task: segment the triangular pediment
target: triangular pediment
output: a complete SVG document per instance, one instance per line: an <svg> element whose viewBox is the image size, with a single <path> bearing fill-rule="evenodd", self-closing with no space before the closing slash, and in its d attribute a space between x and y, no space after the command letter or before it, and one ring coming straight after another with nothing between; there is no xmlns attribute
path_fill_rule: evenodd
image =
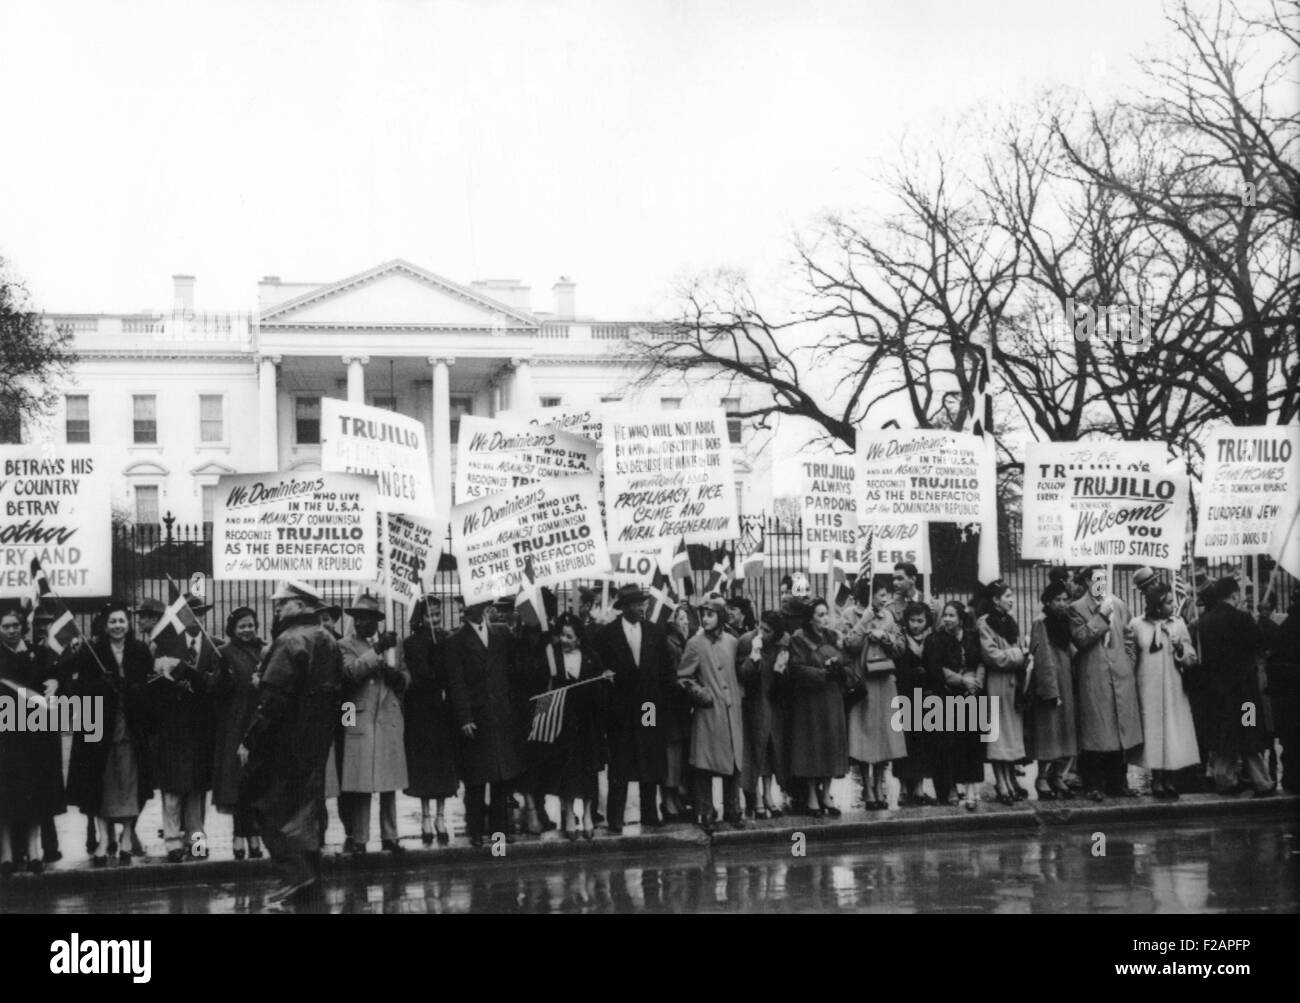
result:
<svg viewBox="0 0 1300 1003"><path fill-rule="evenodd" d="M535 328L538 323L532 316L404 261L396 260L343 280L323 286L266 310L261 316L262 325L314 325L360 327L406 327Z"/></svg>
<svg viewBox="0 0 1300 1003"><path fill-rule="evenodd" d="M215 461L208 461L190 470L191 476L207 476L214 475L219 476L237 474L237 470Z"/></svg>

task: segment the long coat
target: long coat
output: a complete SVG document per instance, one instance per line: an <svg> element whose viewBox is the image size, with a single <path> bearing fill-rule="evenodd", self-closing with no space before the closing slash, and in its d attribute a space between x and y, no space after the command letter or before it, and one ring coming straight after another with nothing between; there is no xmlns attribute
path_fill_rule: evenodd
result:
<svg viewBox="0 0 1300 1003"><path fill-rule="evenodd" d="M844 776L848 771L848 744L844 699L845 675L842 663L844 655L838 651L838 639L832 632L820 637L801 630L792 637L790 647L790 671L793 685L790 739L791 751L790 776L810 779ZM832 654L839 655L841 666L833 668L827 663Z"/></svg>
<svg viewBox="0 0 1300 1003"><path fill-rule="evenodd" d="M56 731L12 731L0 729L0 824L11 821L31 825L62 812L66 807L62 768L61 735ZM17 652L0 643L0 677L40 694L48 680L62 683L56 670L48 649L34 649L24 644ZM14 713L29 719L25 700L6 686L0 686L0 696L13 698Z"/></svg>
<svg viewBox="0 0 1300 1003"><path fill-rule="evenodd" d="M1079 699L1079 744L1081 751L1108 752L1134 749L1143 742L1141 717L1133 664L1125 648L1123 631L1131 616L1124 604L1116 599L1110 620L1100 613L1100 604L1091 594L1086 594L1070 605L1071 634L1076 650L1074 667Z"/></svg>
<svg viewBox="0 0 1300 1003"><path fill-rule="evenodd" d="M1200 618L1201 659L1208 679L1210 723L1209 746L1213 753L1226 756L1263 751L1271 747L1271 738L1264 724L1257 660L1264 645L1263 634L1255 620L1247 613L1224 602L1217 602ZM1254 725L1243 725L1245 703L1254 707Z"/></svg>
<svg viewBox="0 0 1300 1003"><path fill-rule="evenodd" d="M981 650L981 657L986 670L986 693L998 697L999 730L997 739L986 746L986 758L993 762L1023 762L1026 756L1022 713L1016 707L1019 682L1026 664L1027 649L1020 643L1012 644L994 629L987 615L981 617L977 624Z"/></svg>
<svg viewBox="0 0 1300 1003"><path fill-rule="evenodd" d="M250 753L240 797L258 812L262 833L275 853L277 844L287 851L310 852L321 848L320 818L324 810L326 761L339 718L343 683L342 657L334 637L320 625L317 613L306 613L280 621L274 630L272 646L261 677L257 711L242 741Z"/></svg>
<svg viewBox="0 0 1300 1003"><path fill-rule="evenodd" d="M736 675L737 637L724 631L714 635L701 631L687 641L677 673L679 679L693 679L707 691L712 700L709 707L697 706L693 718L689 761L694 768L718 775L731 776L740 772L744 759L743 693Z"/></svg>
<svg viewBox="0 0 1300 1003"><path fill-rule="evenodd" d="M488 647L484 646L474 628L467 622L449 638L446 656L447 688L457 729L471 723L476 725L475 738L460 737L461 778L467 786L510 781L521 775L525 768L523 745L518 731L515 709L512 704L509 674L514 658L514 641L508 629L497 625L488 626Z"/></svg>
<svg viewBox="0 0 1300 1003"><path fill-rule="evenodd" d="M1176 770L1199 763L1200 757L1190 704L1182 682L1182 668L1197 664L1197 656L1185 623L1176 616L1162 625L1141 617L1133 617L1126 631L1126 643L1136 664L1144 737L1141 766L1155 770ZM1176 658L1174 647L1180 641L1183 647L1183 658Z"/></svg>
<svg viewBox="0 0 1300 1003"><path fill-rule="evenodd" d="M598 775L605 767L608 757L604 728L610 683L589 683L566 692L562 726L541 779L544 789L563 798L596 797L598 790ZM555 645L552 649L557 676L550 676L550 663L543 652L540 660L545 667L550 688L597 679L603 674L604 668L598 656L588 648L581 649L577 678L568 677L563 652Z"/></svg>
<svg viewBox="0 0 1300 1003"><path fill-rule="evenodd" d="M432 636L426 631L414 633L405 640L403 647L404 663L411 677L404 704L404 730L408 783L405 794L421 798L443 798L456 796L458 786L458 746L450 702L446 693L446 653L449 634L439 628Z"/></svg>
<svg viewBox="0 0 1300 1003"><path fill-rule="evenodd" d="M963 699L968 696L963 681L974 680L976 697L984 691L986 679L986 669L983 663L978 634L973 630L964 628L960 638L943 630L933 631L923 644L922 659L930 689L937 694L944 694L946 706L950 706L946 698L951 696ZM956 731L956 721L947 722L954 729L938 732L936 782L938 788L940 773L951 783L981 783L984 778L985 745L977 728L970 724L970 711L962 710L968 721L964 729ZM964 706L973 707L968 701Z"/></svg>
<svg viewBox="0 0 1300 1003"><path fill-rule="evenodd" d="M355 720L345 717L341 785L341 792L370 793L397 791L406 787L408 780L405 749L402 697L411 677L404 668L389 669L383 654L377 652L370 642L353 635L338 642L344 673L343 702L355 704Z"/></svg>
<svg viewBox="0 0 1300 1003"><path fill-rule="evenodd" d="M667 731L661 718L671 713L674 706L670 698L676 685L676 665L664 631L653 623L641 622L640 662L635 662L620 617L596 631L593 647L605 667L615 673L606 724L610 758L609 771L612 781L640 781L662 784L667 776ZM646 705L650 705L653 715L647 715Z"/></svg>
<svg viewBox="0 0 1300 1003"><path fill-rule="evenodd" d="M1078 751L1075 687L1071 646L1054 644L1048 632L1047 620L1040 617L1032 624L1029 651L1034 661L1030 682L1029 705L1026 717L1026 750L1029 755L1038 760L1054 760L1075 756Z"/></svg>
<svg viewBox="0 0 1300 1003"><path fill-rule="evenodd" d="M784 634L780 641L763 646L758 659L752 657L752 638L748 635L740 641L737 652L737 678L744 691L742 706L744 741L741 783L746 791L756 792L759 778L775 775L782 788L787 780L785 765L788 760L785 703L788 691L789 634ZM782 671L776 672L779 658Z"/></svg>
<svg viewBox="0 0 1300 1003"><path fill-rule="evenodd" d="M914 706L918 700L923 704L926 696L934 693L924 669L923 658L924 643L930 632L928 629L919 639L905 632L901 635L890 635L889 646L892 650L901 638L902 647L892 651L896 669L896 692ZM908 725L902 733L905 742L906 756L894 762L894 772L900 781L914 784L934 775L936 759L940 752L936 736L923 730L914 730L910 727L911 715L908 714ZM942 697L943 692L938 690L937 695Z"/></svg>
<svg viewBox="0 0 1300 1003"><path fill-rule="evenodd" d="M237 749L255 714L258 702L258 690L253 681L264 655L264 642L256 638L251 644L233 640L219 648L222 667L213 696L216 724L216 733L212 793L213 804L220 811L232 813L238 805L242 769L237 756Z"/></svg>
<svg viewBox="0 0 1300 1003"><path fill-rule="evenodd" d="M862 688L864 695L848 709L848 752L850 759L861 764L881 764L902 759L908 754L907 741L903 733L892 726L893 702L899 693L896 678L896 668L889 645L903 642L903 637L894 633L895 619L888 610L875 611L868 608L854 619L844 635L844 651L851 656L848 667L848 684ZM891 665L888 671L867 671L873 663ZM868 636L872 630L884 634L884 640L875 640Z"/></svg>
<svg viewBox="0 0 1300 1003"><path fill-rule="evenodd" d="M119 708L124 712L127 738L132 747L137 768L137 789L140 808L147 803L154 789L149 763L149 735L151 724L151 702L145 695L154 662L148 647L132 637L126 638L120 670L111 649L111 642L105 637L82 649L76 661L76 679L72 685L74 694L103 698L104 735L99 742L87 742L84 732L74 733L69 765L67 788L69 804L80 807L85 814L98 815L102 802L105 770L113 744L112 737Z"/></svg>
<svg viewBox="0 0 1300 1003"><path fill-rule="evenodd" d="M188 652L172 673L172 681L165 678L152 681L145 692L150 701L154 728L151 741L153 780L162 791L172 793L207 792L212 786L215 739L215 714L212 696L219 676L219 660L215 649L207 638L200 638L196 656Z"/></svg>

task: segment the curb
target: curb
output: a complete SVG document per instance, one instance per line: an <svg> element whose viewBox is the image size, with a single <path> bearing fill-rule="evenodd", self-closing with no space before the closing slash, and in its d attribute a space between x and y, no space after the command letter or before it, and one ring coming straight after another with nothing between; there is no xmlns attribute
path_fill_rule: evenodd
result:
<svg viewBox="0 0 1300 1003"><path fill-rule="evenodd" d="M475 848L466 843L434 849L409 847L399 858L383 851L348 857L327 851L321 865L325 875L402 871L417 866L473 867L491 861L516 865L537 861L565 861L676 850L719 851L765 844L784 851L796 832L838 842L854 839L876 842L919 835L1041 831L1051 827L1090 824L1172 823L1199 818L1290 816L1300 822L1300 795L1285 794L1270 798L1228 798L1211 795L1186 795L1177 802L1143 800L1139 803L1038 807L1036 802L989 808L970 814L959 808L941 815L938 808L906 809L917 814L897 818L897 809L887 814L842 820L803 820L801 825L784 818L774 823L752 823L744 830L717 830L711 838L691 824L672 831L614 837L607 835L572 843L562 838L525 839L511 844L505 857L493 858L487 848ZM44 885L63 891L80 888L96 889L126 883L156 887L190 886L199 883L230 883L273 878L273 862L266 858L255 861L227 860L170 864L163 861L95 869L86 863L66 870L51 869L37 878L19 874L11 878L32 890Z"/></svg>

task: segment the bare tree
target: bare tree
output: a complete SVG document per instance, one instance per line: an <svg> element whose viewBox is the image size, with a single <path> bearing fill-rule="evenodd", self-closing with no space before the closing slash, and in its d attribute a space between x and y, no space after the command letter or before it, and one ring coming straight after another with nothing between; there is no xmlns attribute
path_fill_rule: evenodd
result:
<svg viewBox="0 0 1300 1003"><path fill-rule="evenodd" d="M47 414L58 398L53 386L58 378L66 375L76 358L69 349L71 333L54 329L41 314L32 310L26 289L10 272L4 260L0 258L0 418L15 424L25 418L34 418Z"/></svg>

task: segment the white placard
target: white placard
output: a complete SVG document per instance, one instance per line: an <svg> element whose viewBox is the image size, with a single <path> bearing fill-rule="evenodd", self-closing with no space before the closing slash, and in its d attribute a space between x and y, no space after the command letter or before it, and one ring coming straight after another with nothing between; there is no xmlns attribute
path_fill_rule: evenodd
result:
<svg viewBox="0 0 1300 1003"><path fill-rule="evenodd" d="M524 421L506 420L466 415L461 419L456 464L456 496L461 502L509 491L549 478L597 473L600 447L589 439Z"/></svg>
<svg viewBox="0 0 1300 1003"><path fill-rule="evenodd" d="M1300 502L1300 426L1218 427L1211 432L1206 447L1195 546L1196 555L1213 558L1235 558L1268 552L1275 524L1282 512L1293 512Z"/></svg>
<svg viewBox="0 0 1300 1003"><path fill-rule="evenodd" d="M387 410L324 397L322 401L321 466L323 471L375 476L376 504L379 511L395 511L427 516L436 514L428 447L422 421Z"/></svg>

